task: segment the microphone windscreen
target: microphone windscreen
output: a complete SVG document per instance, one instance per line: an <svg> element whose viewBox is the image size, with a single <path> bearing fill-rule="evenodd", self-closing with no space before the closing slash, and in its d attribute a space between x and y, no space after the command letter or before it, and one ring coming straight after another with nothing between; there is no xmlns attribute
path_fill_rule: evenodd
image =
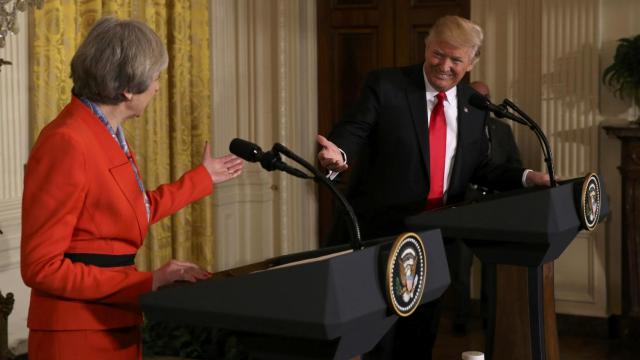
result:
<svg viewBox="0 0 640 360"><path fill-rule="evenodd" d="M478 93L475 93L470 96L469 100L469 104L476 108L481 110L485 110L489 109L489 107L490 101L485 97Z"/></svg>
<svg viewBox="0 0 640 360"><path fill-rule="evenodd" d="M234 138L231 142L229 146L229 151L235 155L247 161L251 162L255 162L259 161L263 154L262 149L257 145L253 143L239 138Z"/></svg>

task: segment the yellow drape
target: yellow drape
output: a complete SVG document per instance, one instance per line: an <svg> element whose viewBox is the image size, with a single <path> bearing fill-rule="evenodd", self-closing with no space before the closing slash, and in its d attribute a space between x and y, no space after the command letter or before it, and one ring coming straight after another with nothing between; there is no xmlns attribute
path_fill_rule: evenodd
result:
<svg viewBox="0 0 640 360"><path fill-rule="evenodd" d="M33 12L31 54L32 61L31 84L32 98L30 124L31 140L35 139L44 125L53 119L70 100L72 84L70 77L70 61L77 47L97 19L107 15L142 20L155 30L167 45L170 66L161 75L161 90L148 107L143 117L127 121L124 126L127 139L135 152L146 188L152 189L163 183L175 180L183 173L201 162L204 145L210 134L210 93L208 0L75 0L46 0L43 9ZM153 226L136 260L139 267L148 270L155 269L171 258L193 261L209 269L213 269L214 243L211 197L207 197Z"/></svg>

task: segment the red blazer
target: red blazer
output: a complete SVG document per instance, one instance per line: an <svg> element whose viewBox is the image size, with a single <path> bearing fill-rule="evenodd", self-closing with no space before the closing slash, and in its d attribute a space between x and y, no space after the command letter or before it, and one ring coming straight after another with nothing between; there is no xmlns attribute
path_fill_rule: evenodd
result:
<svg viewBox="0 0 640 360"><path fill-rule="evenodd" d="M21 271L24 282L32 288L28 325L30 329L49 330L105 329L137 325L143 321L137 300L139 295L151 291L152 277L151 272L140 272L133 266L105 268L71 261L64 257L64 253L135 254L142 244L149 227L143 197L128 159L102 123L79 99L74 97L57 118L44 128L32 150L26 169L22 209ZM151 203L151 217L150 224L213 192L213 182L207 171L202 165L184 174L178 181L147 192Z"/></svg>

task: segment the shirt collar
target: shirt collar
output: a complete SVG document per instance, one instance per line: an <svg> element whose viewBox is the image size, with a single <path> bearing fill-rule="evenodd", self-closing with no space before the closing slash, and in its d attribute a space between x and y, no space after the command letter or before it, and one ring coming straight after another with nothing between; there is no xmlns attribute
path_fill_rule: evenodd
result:
<svg viewBox="0 0 640 360"><path fill-rule="evenodd" d="M112 127L102 110L95 103L84 97L81 97L80 100L88 107L89 107L99 120L103 124L125 153L127 155L129 155L129 150L128 145L126 141L122 127L119 124L116 129Z"/></svg>
<svg viewBox="0 0 640 360"><path fill-rule="evenodd" d="M435 101L435 97L439 92L428 82L424 68L424 64L422 68L423 77L425 85L427 100L430 101ZM445 92L446 96L446 102L452 105L457 105L457 86L453 86L452 88Z"/></svg>

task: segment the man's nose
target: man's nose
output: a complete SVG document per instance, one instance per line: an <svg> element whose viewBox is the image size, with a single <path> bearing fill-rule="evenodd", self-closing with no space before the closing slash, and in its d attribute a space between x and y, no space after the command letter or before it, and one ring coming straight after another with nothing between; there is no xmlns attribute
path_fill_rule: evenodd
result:
<svg viewBox="0 0 640 360"><path fill-rule="evenodd" d="M443 72L449 72L453 64L451 60L447 58L445 58L441 61L440 66L440 70Z"/></svg>

